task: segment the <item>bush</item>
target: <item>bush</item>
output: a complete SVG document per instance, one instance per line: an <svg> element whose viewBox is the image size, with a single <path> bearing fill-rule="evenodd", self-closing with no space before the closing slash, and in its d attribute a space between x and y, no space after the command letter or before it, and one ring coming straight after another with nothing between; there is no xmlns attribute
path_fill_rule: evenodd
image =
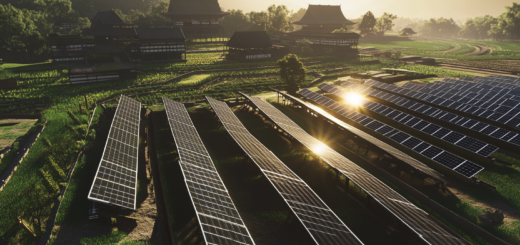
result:
<svg viewBox="0 0 520 245"><path fill-rule="evenodd" d="M54 173L60 177L60 180L64 180L66 177L66 176L62 169L59 167L51 156L50 155L47 159L49 163L51 168L54 172Z"/></svg>
<svg viewBox="0 0 520 245"><path fill-rule="evenodd" d="M77 123L80 124L82 124L80 120L70 111L68 111L69 116Z"/></svg>
<svg viewBox="0 0 520 245"><path fill-rule="evenodd" d="M80 135L85 135L87 131L88 126L85 124L81 124L83 125L80 125L78 129L80 130L78 131L82 134Z"/></svg>
<svg viewBox="0 0 520 245"><path fill-rule="evenodd" d="M70 125L68 124L65 125L67 129L68 129L74 134L77 136L81 135L79 133L79 132Z"/></svg>
<svg viewBox="0 0 520 245"><path fill-rule="evenodd" d="M43 180L44 184L49 191L49 192L54 193L55 193L59 192L59 188L57 184L55 183L50 174L46 172L42 169L39 169L39 172Z"/></svg>
<svg viewBox="0 0 520 245"><path fill-rule="evenodd" d="M48 147L52 147L52 146L51 142L46 138L44 136L42 139L46 146L47 145Z"/></svg>

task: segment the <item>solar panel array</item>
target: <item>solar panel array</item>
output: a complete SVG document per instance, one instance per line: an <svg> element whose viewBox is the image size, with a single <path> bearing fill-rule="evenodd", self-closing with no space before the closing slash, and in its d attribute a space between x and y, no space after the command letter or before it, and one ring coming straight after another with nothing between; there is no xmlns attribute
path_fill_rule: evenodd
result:
<svg viewBox="0 0 520 245"><path fill-rule="evenodd" d="M398 143L403 146L412 150L448 168L470 179L485 168L480 166L447 152L396 129L378 121L373 119L346 106L319 94L306 89L299 91L299 94L318 104L323 106L348 119L356 122L375 132L384 136Z"/></svg>
<svg viewBox="0 0 520 245"><path fill-rule="evenodd" d="M362 99L359 105L373 112L386 117L394 121L415 129L439 139L467 150L474 153L487 157L498 149L497 147L456 132L426 121L403 112L367 99ZM348 95L348 93L329 84L323 83L318 87L322 90L340 97Z"/></svg>
<svg viewBox="0 0 520 245"><path fill-rule="evenodd" d="M497 77L476 77L473 82L446 78L442 81L438 81L424 85L420 85L409 83L402 87L370 80L366 84L383 90L399 94L440 106L463 112L513 127L520 127L520 87L515 86L502 83Z"/></svg>
<svg viewBox="0 0 520 245"><path fill-rule="evenodd" d="M254 242L237 210L206 149L184 105L169 99L163 97L163 101L168 118L169 123L176 145L179 155L180 160L179 162L191 200L194 206L196 213L206 244L254 244Z"/></svg>
<svg viewBox="0 0 520 245"><path fill-rule="evenodd" d="M294 101L296 101L307 109L319 114L342 128L371 143L388 154L402 161L415 169L428 175L435 179L445 182L443 175L434 170L417 160L397 149L363 131L356 128L342 121L328 113L324 111L318 107L311 104L305 102L293 96L286 94L282 95Z"/></svg>
<svg viewBox="0 0 520 245"><path fill-rule="evenodd" d="M307 230L317 244L363 244L350 230L311 189L308 185L295 174L270 151L253 136L249 132L231 110L226 103L206 97L212 109L217 115L227 131L258 167L282 197L289 207Z"/></svg>
<svg viewBox="0 0 520 245"><path fill-rule="evenodd" d="M503 86L505 87L514 89L519 87L517 86L520 85L520 78L518 77L514 77L498 75L493 76L487 77L488 78L492 80L493 81L487 82L486 79L480 79L480 77L475 77L482 82L478 82L480 83L485 83L489 85L500 85L495 83L500 83L504 84L513 85L514 86ZM475 79L471 80L474 81L474 80Z"/></svg>
<svg viewBox="0 0 520 245"><path fill-rule="evenodd" d="M347 81L341 85L356 92L366 94L406 108L425 115L461 126L487 135L514 145L520 146L520 134L482 122L461 116L417 102L409 100L401 96L385 92L381 90L360 84Z"/></svg>
<svg viewBox="0 0 520 245"><path fill-rule="evenodd" d="M465 241L455 237L441 227L433 220L429 217L428 213L417 207L388 186L366 171L329 147L307 133L290 119L272 105L261 99L257 98L253 98L243 94L247 98L260 110L266 115L279 127L292 136L311 151L313 151L332 167L337 169L350 180L373 198L407 226L422 239L430 244L465 244Z"/></svg>
<svg viewBox="0 0 520 245"><path fill-rule="evenodd" d="M102 158L89 193L88 199L99 202L108 203L122 207L135 210L136 201L138 156L139 139L140 103L125 96L121 95L117 109L113 119L109 134Z"/></svg>

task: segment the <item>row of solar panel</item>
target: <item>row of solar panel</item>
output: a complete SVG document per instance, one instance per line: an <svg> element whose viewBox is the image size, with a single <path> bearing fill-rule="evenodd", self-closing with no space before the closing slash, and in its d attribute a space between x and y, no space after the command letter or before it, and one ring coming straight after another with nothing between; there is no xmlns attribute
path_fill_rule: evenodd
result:
<svg viewBox="0 0 520 245"><path fill-rule="evenodd" d="M518 102L520 101L520 92L515 89L505 88L501 86L495 86L488 84L462 81L457 83L451 83L453 79L445 78L443 81L421 85L409 83L406 84L402 87L419 92L427 93L431 95L438 96L442 98L470 104L486 109L495 110L498 108L505 112L518 106Z"/></svg>
<svg viewBox="0 0 520 245"><path fill-rule="evenodd" d="M119 102L110 130L104 152L89 193L88 199L100 202L109 203L126 208L135 209L136 186L139 138L140 103L125 96L121 95Z"/></svg>
<svg viewBox="0 0 520 245"><path fill-rule="evenodd" d="M356 128L340 120L326 112L311 104L306 103L297 98L290 95L283 95L291 98L290 99L294 101L298 101L301 105L305 106L307 110L311 110L317 113L326 118L340 127L371 143L380 149L384 151L389 155L393 156L414 168L434 178L442 181L443 177L441 174L403 152L363 131ZM274 117L278 119L276 120L281 120L280 117Z"/></svg>
<svg viewBox="0 0 520 245"><path fill-rule="evenodd" d="M417 102L409 100L397 95L385 92L381 90L371 87L347 81L341 85L356 92L369 95L414 111L422 114L431 117L455 124L487 135L506 142L520 146L520 134L501 128L471 119L461 116Z"/></svg>
<svg viewBox="0 0 520 245"><path fill-rule="evenodd" d="M406 199L360 167L329 147L310 135L304 130L298 126L290 126L287 122L291 120L272 105L261 99L252 97L242 94L249 100L278 126L288 133L310 150L315 152L323 160L332 167L338 170L350 180L394 215L407 226L420 236L427 244L461 244L460 240L450 234L430 219L428 214L411 203Z"/></svg>
<svg viewBox="0 0 520 245"><path fill-rule="evenodd" d="M514 118L509 115L505 115L499 112L495 112L459 102L451 100L444 99L439 97L430 95L426 93L417 92L409 89L397 87L395 85L378 82L373 80L370 80L365 83L366 85L376 87L383 90L399 94L434 104L467 113L484 118L485 118L510 126L516 127L520 126L520 119Z"/></svg>
<svg viewBox="0 0 520 245"><path fill-rule="evenodd" d="M305 182L295 174L268 149L262 144L245 128L226 103L206 97L207 101L222 123L227 131L238 144L261 170L265 176L282 197L299 220L316 242L318 244L361 244L361 242L350 230L311 189Z"/></svg>
<svg viewBox="0 0 520 245"><path fill-rule="evenodd" d="M498 149L498 147L494 146L456 132L450 130L418 118L387 106L368 100L364 100L360 105L371 111L386 117L392 120L405 125L452 144L477 154L487 157ZM341 97L345 95L345 92L328 84L323 83L319 88L327 92Z"/></svg>
<svg viewBox="0 0 520 245"><path fill-rule="evenodd" d="M475 176L479 172L483 170L483 167L470 162L422 141L418 139L360 113L334 101L326 97L306 89L304 89L298 93L309 99L339 114L348 119L356 122L414 151L450 169L468 178Z"/></svg>
<svg viewBox="0 0 520 245"><path fill-rule="evenodd" d="M252 239L214 165L211 158L198 134L186 109L184 104L165 98L163 100L169 123L176 145L179 156L181 169L183 173L189 194L197 215L205 241L209 244L254 244Z"/></svg>
<svg viewBox="0 0 520 245"><path fill-rule="evenodd" d="M497 75L493 76L487 77L495 83L500 83L505 85L514 86L520 85L520 78L516 77L504 76L500 75Z"/></svg>

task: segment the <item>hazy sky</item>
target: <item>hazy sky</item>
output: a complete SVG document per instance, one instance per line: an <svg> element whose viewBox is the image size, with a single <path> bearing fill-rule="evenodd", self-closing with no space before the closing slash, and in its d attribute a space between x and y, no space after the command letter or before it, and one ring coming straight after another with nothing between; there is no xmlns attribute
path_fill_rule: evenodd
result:
<svg viewBox="0 0 520 245"><path fill-rule="evenodd" d="M456 19L466 19L464 18L486 15L497 16L505 11L505 6L511 6L514 1L502 0L359 0L355 1L347 0L219 0L223 9L241 9L247 12L254 10L257 11L265 9L270 5L275 4L283 4L294 10L301 8L305 8L310 4L341 5L344 13L347 18L356 18L362 15L368 11L372 11L377 17L384 12L389 12L398 15L399 17L418 18L445 17L450 17Z"/></svg>

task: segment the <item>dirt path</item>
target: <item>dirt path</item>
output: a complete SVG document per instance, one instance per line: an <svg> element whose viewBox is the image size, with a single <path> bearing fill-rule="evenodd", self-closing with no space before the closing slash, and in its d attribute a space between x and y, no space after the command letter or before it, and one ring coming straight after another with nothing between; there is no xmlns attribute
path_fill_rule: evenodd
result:
<svg viewBox="0 0 520 245"><path fill-rule="evenodd" d="M472 205L479 208L497 210L504 212L504 225L508 224L515 221L520 221L520 214L517 209L508 204L501 201L480 201L473 198L456 187L451 186L447 188L456 196L460 199L468 202Z"/></svg>
<svg viewBox="0 0 520 245"><path fill-rule="evenodd" d="M456 46L456 47L451 48L447 50L441 51L432 51L428 53L438 54L447 53L455 51L460 49L460 46Z"/></svg>
<svg viewBox="0 0 520 245"><path fill-rule="evenodd" d="M469 53L463 54L466 55L489 55L491 53L491 49L483 45L474 45L475 50Z"/></svg>

